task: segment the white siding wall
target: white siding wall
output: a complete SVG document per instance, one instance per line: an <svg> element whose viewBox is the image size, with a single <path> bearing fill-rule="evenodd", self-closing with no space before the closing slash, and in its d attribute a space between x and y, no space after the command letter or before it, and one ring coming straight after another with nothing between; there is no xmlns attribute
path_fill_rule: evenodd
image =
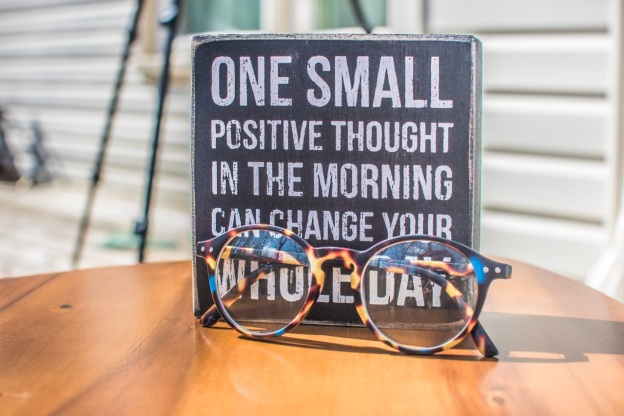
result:
<svg viewBox="0 0 624 416"><path fill-rule="evenodd" d="M621 134L618 126L621 34L620 0L450 0L412 1L388 0L389 29L402 32L473 33L484 42L484 125L482 250L488 253L523 260L581 280L613 239L613 229L620 201ZM115 72L134 0L5 0L0 2L0 104L9 108L11 118L25 122L33 118L40 119L53 151L62 157L64 174L76 179L87 179L96 150ZM106 166L105 185L123 190L140 204L151 130L154 91L146 55L134 51ZM177 77L169 96L158 183L159 201L188 211L188 158L189 116L188 76ZM290 19L295 9L283 14L289 23L281 22L273 9L286 3L274 0L264 2L263 29L299 31L293 22L305 28L312 27L309 18ZM177 50L180 72L188 74L188 45L182 39ZM154 44L154 23L143 27L143 37L136 46ZM291 4L312 10L309 0L300 0Z"/></svg>
<svg viewBox="0 0 624 416"><path fill-rule="evenodd" d="M25 129L32 119L40 122L48 150L61 161L57 168L62 188L68 185L75 191L59 193L61 200L32 208L34 216L48 223L61 222L68 225L57 227L54 235L39 235L31 230L2 232L12 241L0 241L0 269L7 268L9 274L25 274L68 267L86 195L86 191L99 143L122 49L126 41L126 31L136 4L136 0L1 0L0 5L0 103L11 123L9 142L21 168L26 172L32 162L26 150L31 139ZM140 35L133 48L108 149L101 185L98 193L82 266L125 264L136 260L136 251L130 247L126 251L102 250L100 246L119 233L131 234L135 220L140 217L144 196L146 163L150 152L155 96L154 78L160 73L160 56L145 56L143 49L156 41L153 8L145 7ZM189 102L188 79L172 83L167 101L167 112L162 131L158 175L155 188L150 235L167 243L174 243L178 251L157 258L178 257L180 252L190 257L189 182ZM38 258L50 260L39 267L25 248L33 248L43 240L47 241ZM28 197L14 198L17 202L37 197L35 188ZM184 214L168 215L172 210ZM42 199L49 193L43 188ZM183 59L188 66L188 53ZM181 215L186 219L179 225Z"/></svg>
<svg viewBox="0 0 624 416"><path fill-rule="evenodd" d="M484 44L484 93L483 116L484 124L482 249L489 253L528 261L582 281L610 242L619 200L618 171L621 161L617 150L622 144L614 127L617 122L615 115L621 98L617 89L619 67L617 48L621 47L618 37L620 22L610 18L620 2L604 0L511 0L503 2L492 0L437 0L430 2L425 28L432 33L465 32L476 34Z"/></svg>
<svg viewBox="0 0 624 416"><path fill-rule="evenodd" d="M125 32L135 5L134 0L56 0L48 1L28 0L0 1L0 105L6 108L10 119L24 123L34 119L41 122L50 149L63 159L62 173L74 179L85 180L89 176L99 143L107 107L112 93L112 83L119 65L121 51L126 39ZM139 67L144 59L140 51L140 38L135 44L127 72L107 159L105 181L112 186L132 187L141 190L144 182L143 171L149 152L155 94L153 83ZM161 159L162 176L158 182L159 189L186 202L188 192L188 152L189 108L188 87L174 84L167 102L168 109ZM19 150L24 143L12 143Z"/></svg>

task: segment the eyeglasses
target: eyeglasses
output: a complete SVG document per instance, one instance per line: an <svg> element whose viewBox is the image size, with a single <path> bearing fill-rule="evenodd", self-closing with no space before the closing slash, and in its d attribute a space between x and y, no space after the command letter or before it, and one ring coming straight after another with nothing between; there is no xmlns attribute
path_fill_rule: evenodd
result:
<svg viewBox="0 0 624 416"><path fill-rule="evenodd" d="M213 326L221 316L231 327L250 338L265 339L280 336L297 326L307 315L323 289L327 267L350 270L351 286L356 309L362 321L380 341L400 351L411 354L428 355L455 347L470 334L480 352L487 357L498 355L498 351L478 320L489 286L493 280L511 277L511 266L491 260L461 244L440 238L427 236L401 236L383 241L363 251L331 247L314 247L289 230L267 225L250 225L233 229L213 239L198 243L198 256L205 258L209 273L209 284L214 304L200 319L201 326Z"/></svg>

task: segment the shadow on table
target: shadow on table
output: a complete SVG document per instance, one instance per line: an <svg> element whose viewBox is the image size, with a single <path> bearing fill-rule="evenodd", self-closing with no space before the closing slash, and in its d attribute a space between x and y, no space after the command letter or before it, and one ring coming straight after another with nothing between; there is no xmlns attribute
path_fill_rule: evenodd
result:
<svg viewBox="0 0 624 416"><path fill-rule="evenodd" d="M484 314L482 322L486 328L493 327L497 330L489 332L500 352L499 361L510 362L577 362L588 361L588 354L624 355L624 322L577 318L517 314L497 313L490 312Z"/></svg>
<svg viewBox="0 0 624 416"><path fill-rule="evenodd" d="M536 315L497 313L489 312L483 314L481 321L499 350L499 356L493 359L484 358L476 351L472 340L468 338L454 349L426 358L435 359L468 360L491 360L503 362L542 362L546 363L561 362L579 362L588 361L587 354L601 354L624 355L624 322ZM307 325L300 325L292 333L266 341L254 340L241 336L241 339L257 342L269 342L280 345L297 347L362 353L385 354L397 354L397 352L386 347L374 338L368 329L363 327L354 327ZM362 341L360 342L341 342L338 338ZM306 338L305 335L312 335L316 338Z"/></svg>

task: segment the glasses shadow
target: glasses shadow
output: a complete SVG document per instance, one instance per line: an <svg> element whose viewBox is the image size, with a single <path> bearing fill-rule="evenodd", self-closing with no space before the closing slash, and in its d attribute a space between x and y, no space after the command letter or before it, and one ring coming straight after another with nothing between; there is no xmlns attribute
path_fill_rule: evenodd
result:
<svg viewBox="0 0 624 416"><path fill-rule="evenodd" d="M403 354L383 344L374 338L367 328L310 325L302 324L290 333L279 337L266 340L248 338L241 335L239 339L251 342L268 343L283 346L300 348L363 354L390 355L399 355L409 357L416 357L416 355L409 355ZM480 355L469 342L464 341L453 349L440 354L428 356L417 356L420 358L438 360L436 359L477 361L483 360L490 361L497 361L496 358L487 358ZM364 342L344 342L339 339L359 340ZM320 337L324 339L312 338L304 338L308 336ZM336 338L336 342L328 340L328 338ZM460 350L464 351L463 355Z"/></svg>
<svg viewBox="0 0 624 416"><path fill-rule="evenodd" d="M499 362L582 362L590 360L588 355L624 355L624 322L592 319L548 316L500 313L482 313L481 323L487 328L493 328L488 332L500 351Z"/></svg>
<svg viewBox="0 0 624 416"><path fill-rule="evenodd" d="M244 341L249 342L268 343L280 346L322 350L327 350L351 353L406 356L437 360L437 359L474 361L497 361L497 359L484 357L476 350L470 339L466 339L454 348L435 355L427 356L420 356L403 354L377 340L365 326L348 326L309 324L303 323L288 333L282 336L265 340L261 339L253 339L242 335L238 337ZM215 329L230 329L224 326L219 328L213 327Z"/></svg>
<svg viewBox="0 0 624 416"><path fill-rule="evenodd" d="M418 358L469 361L552 363L557 362L563 363L588 361L590 354L624 355L624 322L549 316L484 312L480 320L499 350L499 356L492 358L483 357L476 349L470 336L454 348L439 354ZM354 353L404 355L378 342L367 328L302 324L291 332L280 337L267 340L258 340L240 336L247 341L269 343L291 347L328 350ZM339 339L350 339L346 343Z"/></svg>

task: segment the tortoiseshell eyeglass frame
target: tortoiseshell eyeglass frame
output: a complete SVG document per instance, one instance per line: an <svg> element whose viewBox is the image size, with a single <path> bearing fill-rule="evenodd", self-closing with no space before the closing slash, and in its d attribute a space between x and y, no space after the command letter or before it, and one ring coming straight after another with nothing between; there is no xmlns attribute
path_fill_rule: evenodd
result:
<svg viewBox="0 0 624 416"><path fill-rule="evenodd" d="M199 242L197 246L197 255L204 258L208 267L210 289L214 304L204 314L199 321L202 326L211 327L222 317L232 328L251 338L264 339L280 336L294 328L306 317L322 290L325 280L325 274L322 269L323 263L329 260L341 262L344 268L351 269L351 283L356 309L362 321L378 340L401 352L419 355L429 355L452 348L460 343L470 334L478 350L486 357L498 356L498 351L494 344L478 321L491 281L498 279L506 279L511 277L511 266L487 258L462 244L438 237L417 235L401 236L382 241L363 251L334 247L314 247L292 231L274 226L257 224L235 228L210 240ZM444 343L430 348L419 348L403 345L389 338L377 328L363 305L361 293L361 285L364 269L375 254L394 244L409 241L435 242L447 245L464 255L470 262L477 281L477 298L474 310L464 301L462 295L451 282L438 274L415 265L419 273L425 273L437 283L464 311L469 321L457 335ZM302 308L292 321L280 329L271 332L255 333L248 330L233 319L226 309L255 281L261 278L262 271L258 270L255 277L241 280L237 286L239 296L235 296L225 305L219 294L215 275L219 258L230 241L240 234L256 230L264 230L281 234L292 239L303 248L310 262L311 276L310 288ZM393 266L396 273L408 273L406 266ZM285 261L290 264L298 264L293 257Z"/></svg>

